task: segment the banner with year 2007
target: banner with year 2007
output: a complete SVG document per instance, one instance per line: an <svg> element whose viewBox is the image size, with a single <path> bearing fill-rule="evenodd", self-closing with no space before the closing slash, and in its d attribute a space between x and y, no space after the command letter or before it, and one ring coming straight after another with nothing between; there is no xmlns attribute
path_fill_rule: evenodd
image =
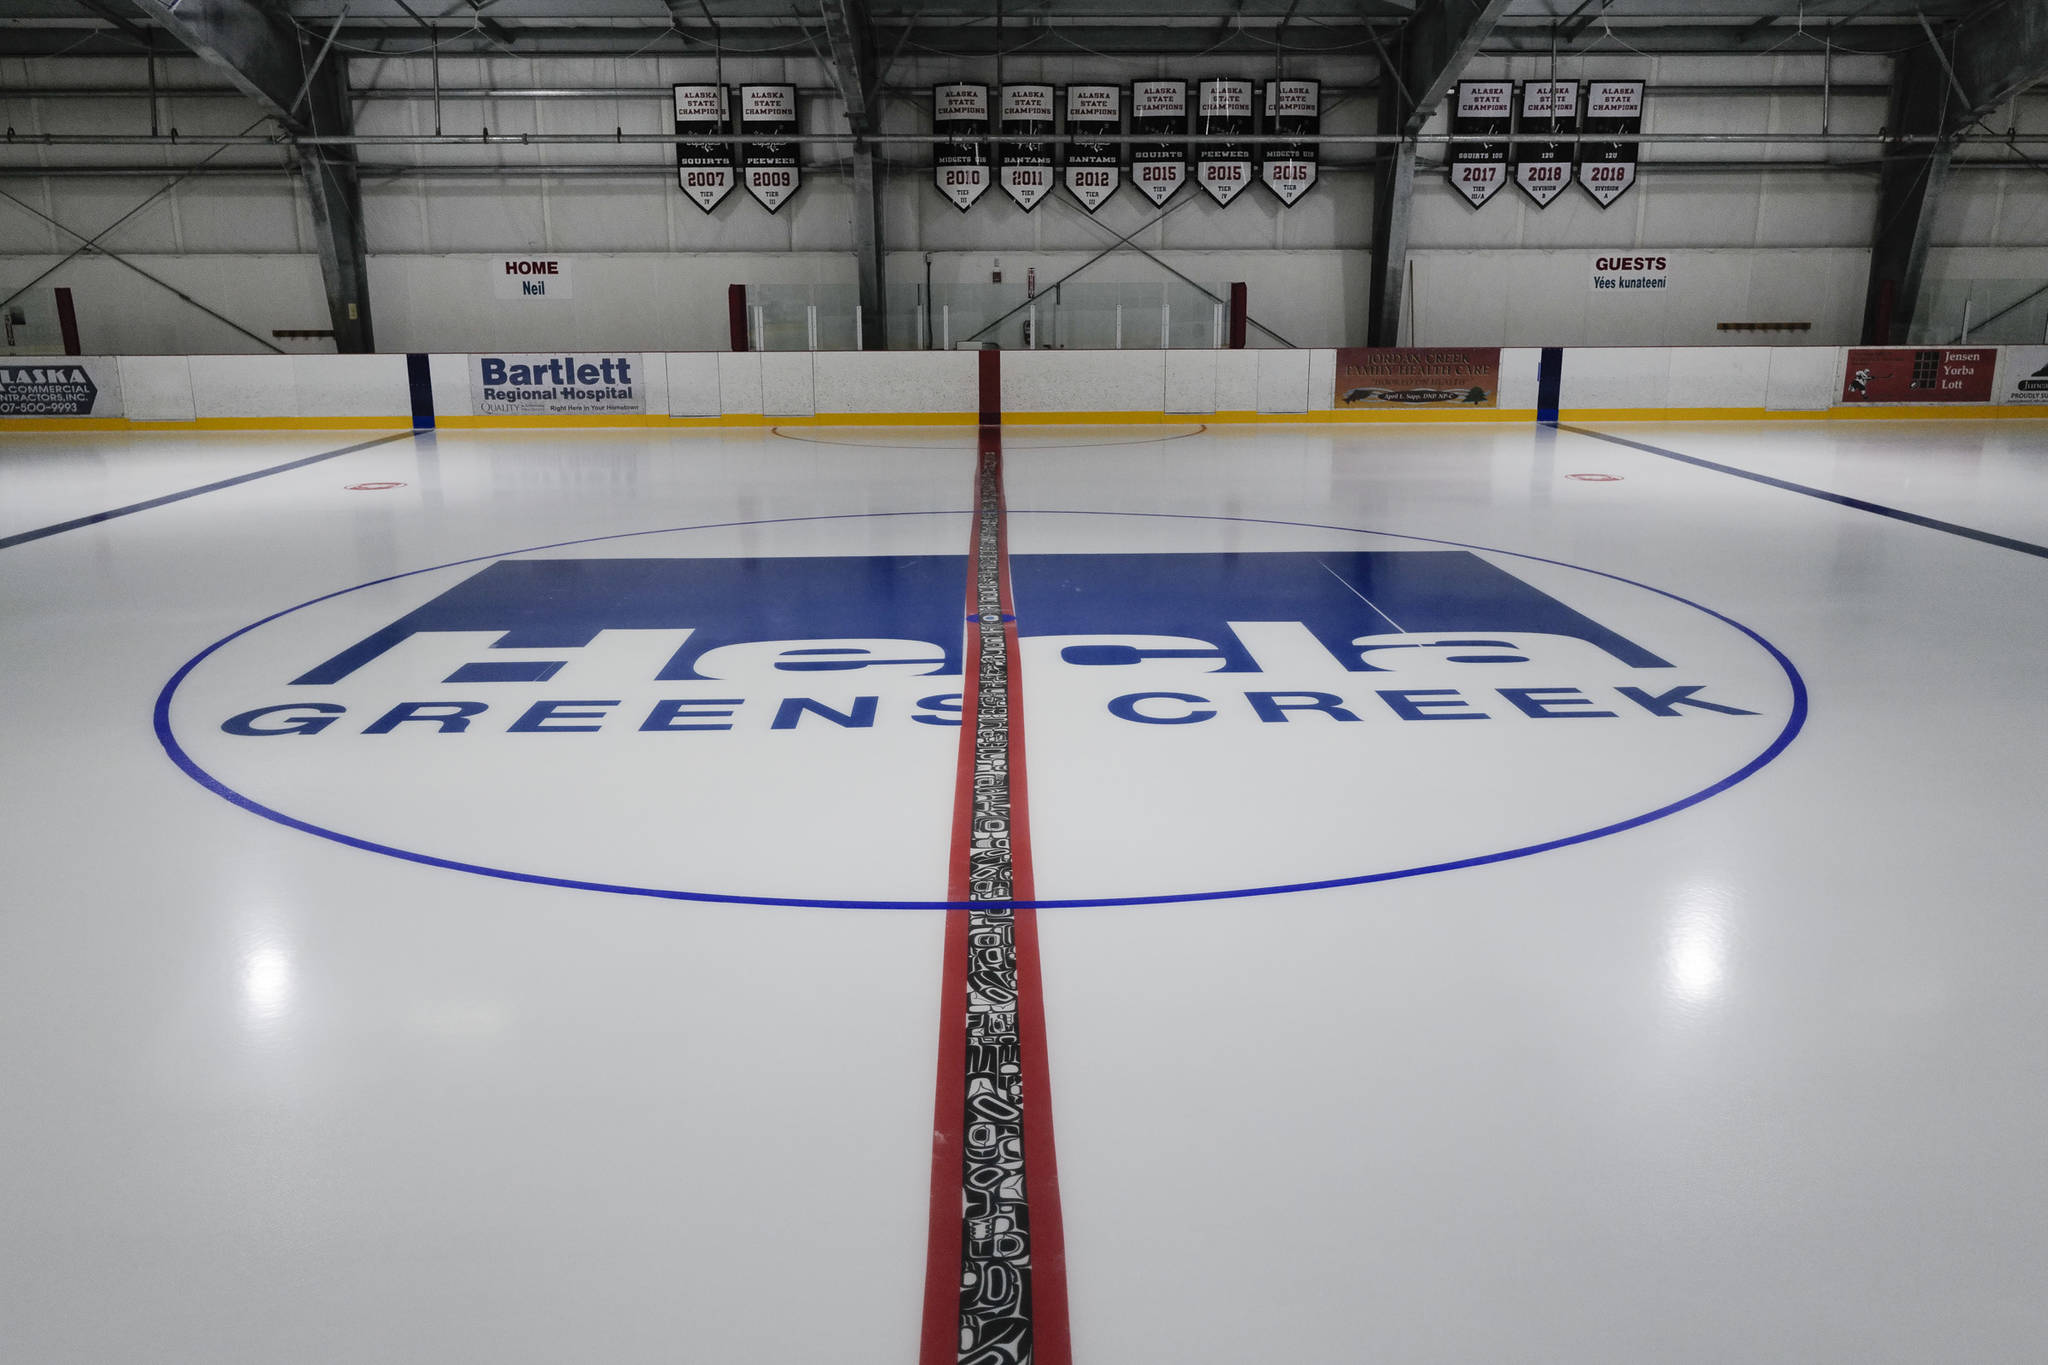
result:
<svg viewBox="0 0 2048 1365"><path fill-rule="evenodd" d="M796 142L743 143L743 182L749 194L773 214L796 192L801 180ZM774 85L743 85L740 90L740 126L742 133L792 136L798 131L795 85Z"/></svg>
<svg viewBox="0 0 2048 1365"><path fill-rule="evenodd" d="M710 213L736 186L734 147L729 143L709 142L701 143L679 142L676 146L679 186L705 212ZM724 135L731 133L725 86L704 84L674 84L675 130L679 137L691 134Z"/></svg>
<svg viewBox="0 0 2048 1365"><path fill-rule="evenodd" d="M1114 136L1121 132L1122 90L1116 85L1073 85L1066 88L1066 132L1071 141L1066 145L1064 181L1069 192L1091 215L1116 191L1121 177L1119 145L1112 141L1087 141L1092 136Z"/></svg>

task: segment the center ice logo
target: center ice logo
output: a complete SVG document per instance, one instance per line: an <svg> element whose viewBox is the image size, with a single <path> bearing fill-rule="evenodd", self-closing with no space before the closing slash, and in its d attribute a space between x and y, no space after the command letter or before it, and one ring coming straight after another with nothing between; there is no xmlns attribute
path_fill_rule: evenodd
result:
<svg viewBox="0 0 2048 1365"><path fill-rule="evenodd" d="M660 895L843 904L925 904L942 899L960 720L967 561L960 553L629 557L556 552L412 574L311 603L209 649L166 690L159 726L168 748L195 776L259 813L363 848L494 875ZM1778 655L1744 629L1657 591L1543 560L1380 537L1372 548L1013 554L1034 836L1041 896L1147 900L1217 890L1368 880L1571 841L1668 812L1752 769L1788 738L1799 708ZM1096 857L1107 830L1128 847L1112 864ZM1220 539L1200 523L1177 538Z"/></svg>

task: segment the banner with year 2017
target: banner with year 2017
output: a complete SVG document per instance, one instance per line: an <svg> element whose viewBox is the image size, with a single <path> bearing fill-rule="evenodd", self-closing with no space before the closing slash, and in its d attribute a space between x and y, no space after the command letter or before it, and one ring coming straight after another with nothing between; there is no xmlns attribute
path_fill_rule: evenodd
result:
<svg viewBox="0 0 2048 1365"><path fill-rule="evenodd" d="M1004 140L999 143L999 181L1005 193L1025 211L1033 210L1053 187L1052 143L1038 139L1049 138L1055 130L1054 89L1050 84L1004 85L999 91L998 130Z"/></svg>
<svg viewBox="0 0 2048 1365"><path fill-rule="evenodd" d="M1572 139L1578 128L1578 81L1527 81L1521 89L1514 156L1514 173L1517 186L1540 207L1547 207L1570 182L1576 147Z"/></svg>
<svg viewBox="0 0 2048 1365"><path fill-rule="evenodd" d="M1087 142L1089 136L1116 135L1122 130L1122 89L1114 85L1071 85L1065 91L1067 136L1072 139L1066 146L1064 176L1066 188L1091 215L1116 191L1121 177L1119 144L1109 141Z"/></svg>
<svg viewBox="0 0 2048 1365"><path fill-rule="evenodd" d="M1186 81L1175 80L1133 81L1131 131L1134 136L1185 136L1188 130ZM1132 143L1130 172L1134 183L1155 205L1163 206L1186 180L1188 145L1184 143Z"/></svg>
<svg viewBox="0 0 2048 1365"><path fill-rule="evenodd" d="M933 87L933 132L943 140L934 145L934 184L964 213L987 189L991 181L990 156L985 137L989 130L989 90L984 84L952 83Z"/></svg>
<svg viewBox="0 0 2048 1365"><path fill-rule="evenodd" d="M1590 81L1587 90L1583 129L1589 138L1581 147L1578 182L1605 209L1632 187L1637 174L1638 144L1633 141L1593 141L1599 135L1636 135L1642 132L1645 83L1640 81Z"/></svg>
<svg viewBox="0 0 2048 1365"><path fill-rule="evenodd" d="M1453 135L1484 136L1488 141L1450 142L1447 158L1450 183L1475 209L1485 204L1505 183L1509 132L1512 118L1514 85L1512 81L1461 81L1456 84L1451 123Z"/></svg>
<svg viewBox="0 0 2048 1365"><path fill-rule="evenodd" d="M1311 138L1320 133L1320 82L1311 80L1277 80L1266 82L1264 97L1265 131L1268 136ZM1286 205L1291 206L1317 182L1319 145L1313 141L1265 143L1261 150L1260 179Z"/></svg>
<svg viewBox="0 0 2048 1365"><path fill-rule="evenodd" d="M743 182L748 193L773 214L795 193L801 182L797 143L793 142L764 142L742 144ZM793 135L798 131L796 86L787 84L769 85L743 85L740 89L740 129L743 134Z"/></svg>
<svg viewBox="0 0 2048 1365"><path fill-rule="evenodd" d="M1247 140L1253 132L1252 81L1232 78L1203 79L1198 85L1197 134L1215 140L1196 143L1195 154L1199 184L1220 205L1227 205L1253 181L1251 144Z"/></svg>
<svg viewBox="0 0 2048 1365"><path fill-rule="evenodd" d="M697 143L679 142L676 146L679 186L706 214L712 211L736 186L734 145L715 142ZM692 134L725 135L731 133L725 86L704 84L673 85L675 130L678 137Z"/></svg>

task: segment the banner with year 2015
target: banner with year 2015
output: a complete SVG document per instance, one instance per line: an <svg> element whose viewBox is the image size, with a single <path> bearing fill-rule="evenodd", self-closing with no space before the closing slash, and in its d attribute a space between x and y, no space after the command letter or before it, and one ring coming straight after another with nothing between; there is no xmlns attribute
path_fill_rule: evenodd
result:
<svg viewBox="0 0 2048 1365"><path fill-rule="evenodd" d="M1176 80L1133 81L1131 133L1135 136L1185 136L1188 130L1186 81ZM1182 143L1132 143L1131 174L1134 184L1156 205L1163 206L1186 180L1188 144Z"/></svg>
<svg viewBox="0 0 2048 1365"><path fill-rule="evenodd" d="M942 140L934 145L934 184L964 213L987 190L992 178L986 135L989 129L989 92L987 86L954 82L933 87L933 130Z"/></svg>
<svg viewBox="0 0 2048 1365"><path fill-rule="evenodd" d="M679 142L676 146L679 186L705 213L710 213L736 186L734 145L715 142L697 143ZM675 130L679 137L691 134L724 135L731 133L725 86L702 84L678 84L673 86Z"/></svg>
<svg viewBox="0 0 2048 1365"><path fill-rule="evenodd" d="M776 212L795 193L801 182L797 143L793 142L743 143L742 159L744 188L770 213ZM792 137L798 130L795 85L743 85L740 90L740 128L742 133Z"/></svg>
<svg viewBox="0 0 2048 1365"><path fill-rule="evenodd" d="M1248 139L1253 131L1252 82L1244 79L1218 78L1201 81L1198 86L1197 133L1203 137L1218 140L1196 143L1195 153L1198 180L1202 188L1220 205L1227 205L1252 182L1252 150Z"/></svg>
<svg viewBox="0 0 2048 1365"><path fill-rule="evenodd" d="M1278 80L1266 82L1264 98L1265 130L1268 136L1314 138L1320 131L1320 83L1312 80ZM1316 183L1319 145L1312 141L1265 143L1261 152L1260 179L1282 202L1290 207Z"/></svg>
<svg viewBox="0 0 2048 1365"><path fill-rule="evenodd" d="M1633 141L1600 142L1591 139L1602 134L1638 135L1642 130L1645 83L1640 81L1590 81L1588 85L1583 128L1589 139L1580 147L1579 184L1605 209L1625 193L1633 184L1637 174L1638 144Z"/></svg>
<svg viewBox="0 0 2048 1365"><path fill-rule="evenodd" d="M1528 81L1522 85L1514 160L1515 182L1540 207L1547 207L1570 182L1576 148L1570 136L1578 130L1578 81Z"/></svg>
<svg viewBox="0 0 2048 1365"><path fill-rule="evenodd" d="M1066 146L1064 177L1066 187L1088 212L1093 213L1116 191L1121 177L1119 144L1112 142L1090 142L1088 136L1116 135L1121 131L1122 89L1114 85L1072 85L1065 90L1066 133L1072 140Z"/></svg>

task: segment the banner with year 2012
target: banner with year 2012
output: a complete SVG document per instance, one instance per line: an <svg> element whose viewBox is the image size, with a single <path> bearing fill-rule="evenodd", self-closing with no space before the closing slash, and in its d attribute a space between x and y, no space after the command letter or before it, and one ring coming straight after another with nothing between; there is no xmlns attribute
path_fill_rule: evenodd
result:
<svg viewBox="0 0 2048 1365"><path fill-rule="evenodd" d="M801 182L797 143L793 142L764 142L742 144L743 182L748 193L773 214L795 193ZM740 90L740 131L745 134L794 135L798 130L795 85L743 85Z"/></svg>
<svg viewBox="0 0 2048 1365"><path fill-rule="evenodd" d="M712 211L736 186L734 145L715 142L697 143L679 142L676 146L679 186L706 214ZM731 132L725 86L704 84L673 85L675 130L679 137L691 134L725 135Z"/></svg>
<svg viewBox="0 0 2048 1365"><path fill-rule="evenodd" d="M933 132L943 140L934 145L934 184L963 212L969 209L991 184L990 152L985 139L989 129L989 90L984 84L952 83L933 87Z"/></svg>
<svg viewBox="0 0 2048 1365"><path fill-rule="evenodd" d="M1121 177L1119 144L1112 142L1090 142L1088 136L1116 135L1121 131L1122 89L1114 85L1074 85L1066 88L1066 133L1072 140L1066 146L1064 177L1066 188L1089 213L1093 213L1116 191Z"/></svg>

